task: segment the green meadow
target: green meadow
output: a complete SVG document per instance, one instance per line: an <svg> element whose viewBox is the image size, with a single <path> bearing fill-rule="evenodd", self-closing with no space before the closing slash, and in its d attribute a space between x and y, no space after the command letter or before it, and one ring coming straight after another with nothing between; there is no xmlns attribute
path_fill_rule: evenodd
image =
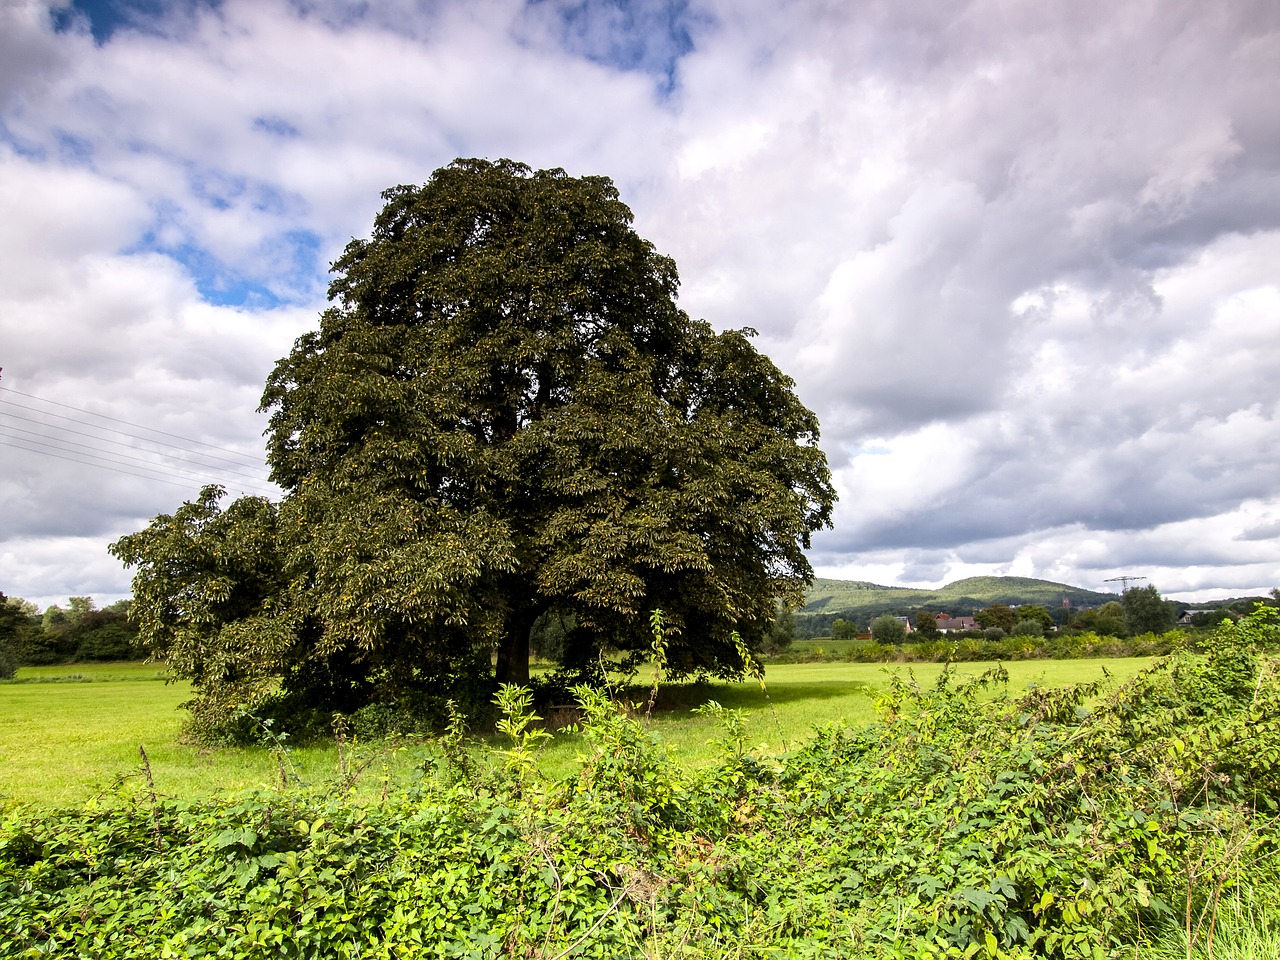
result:
<svg viewBox="0 0 1280 960"><path fill-rule="evenodd" d="M22 668L13 682L0 684L0 797L11 802L42 807L78 806L95 797L135 791L144 776L140 747L145 750L156 791L168 796L194 798L281 781L281 757L267 747L211 749L182 742L183 703L191 694L186 682L167 682L162 666L129 663ZM693 711L710 700L745 713L748 744L767 754L793 750L811 737L815 728L836 721L858 724L875 718L875 702L890 675L913 676L922 686L934 683L944 666L937 664L892 665L826 662L772 665L766 673L767 698L757 683L662 685L650 724L681 762L695 766L707 762L714 752L709 744L718 734L717 722ZM1099 678L1105 670L1122 681L1151 663L1145 658L1111 660L1023 661L1006 663L1012 692L1031 686L1056 687ZM354 755L369 765L368 780L409 778L428 750L411 742L391 748L383 744L353 744ZM340 759L333 743L288 749L286 775L317 784L338 775ZM571 771L583 747L579 734L561 731L541 749L540 766L552 775ZM951 667L958 677L974 676L993 665L967 662ZM647 688L631 687L624 699L638 703L647 700ZM478 739L477 752L505 746L497 737Z"/></svg>

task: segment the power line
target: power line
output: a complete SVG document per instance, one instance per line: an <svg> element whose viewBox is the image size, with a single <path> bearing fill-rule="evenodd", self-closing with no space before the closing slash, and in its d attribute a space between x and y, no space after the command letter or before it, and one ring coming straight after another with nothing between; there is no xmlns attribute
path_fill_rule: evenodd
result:
<svg viewBox="0 0 1280 960"><path fill-rule="evenodd" d="M1122 582L1122 595L1129 589L1128 585L1130 581L1147 580L1148 578L1144 576L1137 576L1127 575L1104 580L1103 582Z"/></svg>
<svg viewBox="0 0 1280 960"><path fill-rule="evenodd" d="M11 388L0 386L0 392L10 393L37 401L142 430L227 453L257 462L265 462L263 458L222 447L202 441L178 435L140 424L29 394ZM22 408L45 414L44 415L79 422L87 426L95 426L71 418L25 406L20 404L14 404ZM124 431L111 431L149 442L161 443L150 438L137 437Z"/></svg>
<svg viewBox="0 0 1280 960"><path fill-rule="evenodd" d="M140 478L182 486L189 488L194 483L205 485L214 483L263 496L271 496L273 492L264 487L233 481L222 484L217 478L178 469L166 469L163 465L147 463L136 458L117 459L90 452L91 448L79 449L68 449L25 437L6 436L0 433L0 443L14 448L79 464L98 467ZM134 459L137 464L126 462Z"/></svg>
<svg viewBox="0 0 1280 960"><path fill-rule="evenodd" d="M18 427L7 426L2 428L31 436L8 436L9 440L54 450L61 454L70 454L91 459L72 461L92 465L104 466L109 464L147 471L147 478L158 479L165 477L184 478L190 482L209 482L210 472L199 472L113 451L106 451L71 440L48 436ZM240 479L238 483L229 484L256 491L266 495L270 494L262 480L238 474L230 474ZM48 450L17 447L35 453L48 453Z"/></svg>
<svg viewBox="0 0 1280 960"><path fill-rule="evenodd" d="M140 448L128 443L111 439L98 435L64 427L56 427L64 433L87 437L94 440L129 450L138 451ZM10 425L9 429L47 439L52 439L62 443L82 447L87 450L106 455L113 451L107 451L74 441ZM163 456L167 459L179 461L210 470L210 464L178 455L156 451L146 451ZM26 417L6 411L0 410L0 414L12 419L43 426L53 426L33 418ZM258 476L223 470L230 475L256 483L263 483L267 482L265 477ZM213 458L229 463L223 458ZM126 456L126 459L140 459ZM54 413L49 416L59 416ZM120 454L116 456L125 456Z"/></svg>
<svg viewBox="0 0 1280 960"><path fill-rule="evenodd" d="M150 433L206 448L199 450L25 404L0 396L0 416L40 428L32 429L0 421L0 428L10 433L0 433L0 445L85 466L96 467L131 477L189 488L192 483L213 483L263 496L274 495L269 478L239 471L264 469L266 464L263 458L70 405L1 386L0 391ZM133 456L72 438L82 436L95 443L121 448L143 456ZM234 460L205 451L218 451L239 458ZM14 412L19 409L36 415L39 419ZM88 428L81 431L65 424Z"/></svg>
<svg viewBox="0 0 1280 960"><path fill-rule="evenodd" d="M175 480L165 479L158 475L140 473L111 466L106 463L81 460L42 450L38 450L23 446L19 443L11 442L15 439L19 440L23 438L13 438L7 439L0 437L0 445L6 446L73 463L95 467L126 475L156 482L163 483L190 489L190 481L183 483Z"/></svg>

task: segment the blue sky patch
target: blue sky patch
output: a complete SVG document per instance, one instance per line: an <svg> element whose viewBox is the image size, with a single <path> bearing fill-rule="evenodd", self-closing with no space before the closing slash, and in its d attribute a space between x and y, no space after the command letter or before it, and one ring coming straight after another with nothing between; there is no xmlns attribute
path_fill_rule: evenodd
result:
<svg viewBox="0 0 1280 960"><path fill-rule="evenodd" d="M316 232L298 229L286 232L282 239L289 249L293 269L291 279L295 278L300 281L299 286L307 287L314 283L317 277L323 279L327 273L327 265L320 262L320 254L322 243L321 238Z"/></svg>
<svg viewBox="0 0 1280 960"><path fill-rule="evenodd" d="M175 14L189 14L201 8L218 9L221 0L72 0L69 6L52 10L53 26L59 32L75 29L78 24L86 22L96 43L103 44L119 29L129 29L147 33L157 33L159 24L173 22Z"/></svg>
<svg viewBox="0 0 1280 960"><path fill-rule="evenodd" d="M281 304L282 299L264 284L235 273L206 251L190 244L158 250L181 264L192 277L202 299L209 303L220 306L263 308L272 308Z"/></svg>
<svg viewBox="0 0 1280 960"><path fill-rule="evenodd" d="M264 268L261 276L251 276L222 261L207 250L189 241L176 244L161 241L156 231L150 231L126 253L159 253L179 263L191 277L202 299L213 305L266 309L293 302L310 302L323 284L324 266L320 261L321 238L312 231L292 229L265 242L259 262Z"/></svg>
<svg viewBox="0 0 1280 960"><path fill-rule="evenodd" d="M44 146L21 137L0 117L0 142L6 145L17 155L26 159L36 161L45 161L48 157L48 151Z"/></svg>
<svg viewBox="0 0 1280 960"><path fill-rule="evenodd" d="M710 23L705 16L692 11L687 0L529 0L529 7L552 8L560 21L562 45L571 53L616 69L649 73L657 79L662 92L669 93L674 89L679 61L694 48L694 32Z"/></svg>
<svg viewBox="0 0 1280 960"><path fill-rule="evenodd" d="M298 137L301 133L295 126L282 118L274 116L261 116L254 119L253 124L253 129L277 137L289 139Z"/></svg>

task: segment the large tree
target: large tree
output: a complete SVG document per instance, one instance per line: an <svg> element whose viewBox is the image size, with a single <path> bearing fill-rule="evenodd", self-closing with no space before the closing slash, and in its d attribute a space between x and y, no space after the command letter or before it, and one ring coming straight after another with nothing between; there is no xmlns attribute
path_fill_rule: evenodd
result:
<svg viewBox="0 0 1280 960"><path fill-rule="evenodd" d="M1122 594L1125 624L1130 635L1137 635L1145 633L1161 634L1173 629L1176 624L1176 607L1162 598L1155 584L1148 584L1141 587L1131 587Z"/></svg>
<svg viewBox="0 0 1280 960"><path fill-rule="evenodd" d="M985 629L998 628L1007 632L1013 629L1018 619L1015 611L1005 603L994 603L974 614L977 625Z"/></svg>
<svg viewBox="0 0 1280 960"><path fill-rule="evenodd" d="M919 639L926 640L936 639L940 634L937 624L936 615L926 610L919 610L915 618L915 630L919 635Z"/></svg>
<svg viewBox="0 0 1280 960"><path fill-rule="evenodd" d="M875 619L871 625L872 640L881 644L901 644L907 639L907 621L889 614L885 614Z"/></svg>
<svg viewBox="0 0 1280 960"><path fill-rule="evenodd" d="M466 159L436 172L424 186L389 189L370 238L351 242L335 265L330 307L269 376L263 398L273 479L286 491L276 525L283 589L271 602L274 615L306 626L309 657L350 660L385 690L415 685L433 663L468 669L497 650L497 680L526 681L531 627L544 615L574 626L565 640L566 658L583 661L605 645L635 649L649 642L646 611L660 607L666 615L669 668L676 672L733 675L743 668L733 630L755 649L769 630L779 603L799 605L812 572L803 552L813 531L829 523L834 496L815 416L797 400L792 382L750 344L750 330L717 332L678 309L676 265L638 236L611 180ZM155 559L136 549L125 558L144 567Z"/></svg>
<svg viewBox="0 0 1280 960"><path fill-rule="evenodd" d="M17 670L17 656L16 643L18 628L23 615L18 606L11 601L0 591L0 680L12 678Z"/></svg>
<svg viewBox="0 0 1280 960"><path fill-rule="evenodd" d="M1015 626L1019 623L1026 621L1038 624L1042 633L1050 630L1056 625L1052 615L1044 606L1037 604L1023 604L1015 609L1016 621Z"/></svg>

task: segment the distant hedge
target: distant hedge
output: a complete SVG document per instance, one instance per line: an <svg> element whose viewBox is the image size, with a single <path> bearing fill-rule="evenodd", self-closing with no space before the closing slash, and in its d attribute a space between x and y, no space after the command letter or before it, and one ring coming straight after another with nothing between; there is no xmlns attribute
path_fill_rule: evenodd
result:
<svg viewBox="0 0 1280 960"><path fill-rule="evenodd" d="M1017 635L995 640L987 639L980 634L970 634L956 638L946 637L930 641L880 644L872 640L860 640L847 647L841 642L839 651L793 650L778 653L768 658L770 663L794 663L844 661L854 662L958 662L1164 656L1179 648L1198 650L1203 643L1180 630L1160 635L1147 634L1128 638L1101 636L1092 632L1051 634L1047 636Z"/></svg>

